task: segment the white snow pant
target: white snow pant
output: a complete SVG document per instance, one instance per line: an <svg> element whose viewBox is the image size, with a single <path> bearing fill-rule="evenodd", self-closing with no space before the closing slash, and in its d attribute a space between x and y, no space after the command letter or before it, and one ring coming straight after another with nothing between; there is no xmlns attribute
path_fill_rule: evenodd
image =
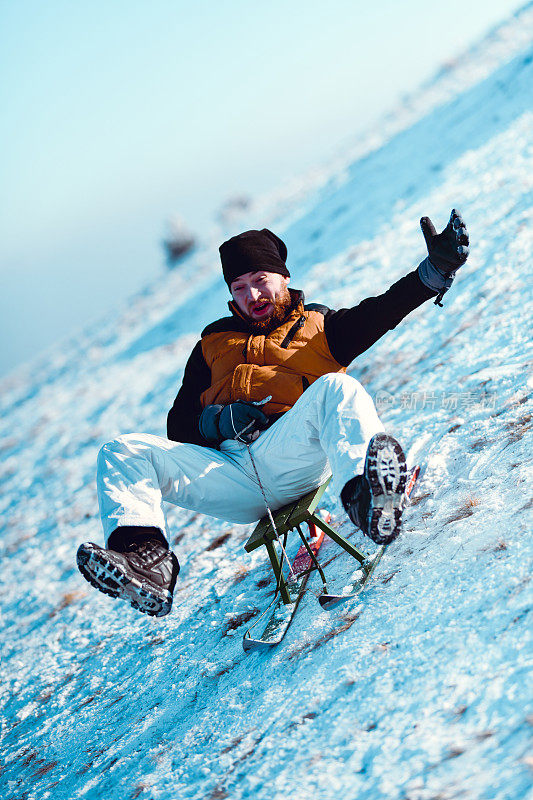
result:
<svg viewBox="0 0 533 800"><path fill-rule="evenodd" d="M104 445L98 455L97 490L106 543L111 533L119 526L137 526L158 527L168 539L162 500L184 508L236 523L250 523L264 517L266 509L246 445L234 440L223 441L218 450L187 443L179 443L151 434L125 434ZM276 510L320 485L333 473L333 489L338 493L350 478L363 472L367 445L373 435L384 430L371 397L356 379L341 373L330 373L319 378L307 389L293 407L252 443L251 451L271 509Z"/></svg>

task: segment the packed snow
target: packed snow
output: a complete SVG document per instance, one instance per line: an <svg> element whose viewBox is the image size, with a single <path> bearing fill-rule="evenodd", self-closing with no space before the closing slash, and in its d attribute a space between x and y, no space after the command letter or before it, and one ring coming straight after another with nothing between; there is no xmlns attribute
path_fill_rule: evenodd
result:
<svg viewBox="0 0 533 800"><path fill-rule="evenodd" d="M175 272L165 275L105 320L3 380L0 389L2 553L2 700L0 796L7 800L152 798L156 800L358 798L401 800L525 798L532 789L531 574L531 441L532 395L530 327L533 236L533 5L529 5L410 99L330 165L267 198L258 198L224 229L219 222ZM439 309L429 300L353 364L350 371L372 393L386 427L426 469L406 518L404 534L387 550L365 595L339 610L322 612L317 601L321 583L314 573L290 630L275 651L245 655L241 635L271 600L273 587L264 553L246 554L242 546L254 526L234 526L167 506L173 545L182 565L171 616L153 620L91 589L76 569L75 552L81 541L101 541L94 477L98 447L120 433L142 431L165 435L166 414L179 386L185 362L204 324L226 313L227 290L221 278L217 247L225 237L248 227L272 226L288 243L293 286L305 289L307 300L344 307L385 289L426 255L418 220L427 213L441 230L454 206L461 210L470 231L471 255ZM330 541L320 551L332 588L343 589L355 564ZM369 547L346 520L336 497L327 493L325 504L340 532Z"/></svg>

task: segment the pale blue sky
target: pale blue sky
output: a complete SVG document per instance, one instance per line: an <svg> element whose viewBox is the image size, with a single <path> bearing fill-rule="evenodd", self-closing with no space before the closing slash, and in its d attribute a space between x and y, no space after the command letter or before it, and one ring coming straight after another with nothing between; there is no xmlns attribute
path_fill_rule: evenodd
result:
<svg viewBox="0 0 533 800"><path fill-rule="evenodd" d="M167 217L178 211L196 231L201 231L223 199L235 192L261 193L327 159L341 144L389 108L399 96L414 89L443 64L524 3L511 0L448 0L444 3L421 0L327 0L271 0L266 4L240 0L68 1L0 0L0 104L3 120L0 142L0 176L3 200L0 221L2 300L0 311L0 374L112 307L163 269L160 241Z"/></svg>

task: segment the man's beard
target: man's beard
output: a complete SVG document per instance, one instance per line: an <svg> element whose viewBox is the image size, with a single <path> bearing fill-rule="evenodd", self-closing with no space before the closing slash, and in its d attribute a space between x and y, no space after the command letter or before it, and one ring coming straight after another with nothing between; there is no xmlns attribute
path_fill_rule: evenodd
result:
<svg viewBox="0 0 533 800"><path fill-rule="evenodd" d="M268 319L262 320L257 320L248 315L246 317L249 326L253 333L259 335L267 335L277 328L285 319L292 308L293 302L292 298L288 289L284 287L280 294L273 303L274 309Z"/></svg>

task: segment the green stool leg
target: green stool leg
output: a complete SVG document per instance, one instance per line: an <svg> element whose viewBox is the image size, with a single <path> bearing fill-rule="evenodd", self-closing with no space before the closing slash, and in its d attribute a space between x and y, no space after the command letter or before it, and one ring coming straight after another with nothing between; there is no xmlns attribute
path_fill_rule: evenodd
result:
<svg viewBox="0 0 533 800"><path fill-rule="evenodd" d="M319 515L312 514L309 519L318 527L322 530L334 541L361 564L367 559L367 556L362 553L324 521Z"/></svg>
<svg viewBox="0 0 533 800"><path fill-rule="evenodd" d="M279 584L279 591L284 604L289 604L292 602L288 591L287 586L279 559L272 541L266 540L265 544L276 579L276 583Z"/></svg>

